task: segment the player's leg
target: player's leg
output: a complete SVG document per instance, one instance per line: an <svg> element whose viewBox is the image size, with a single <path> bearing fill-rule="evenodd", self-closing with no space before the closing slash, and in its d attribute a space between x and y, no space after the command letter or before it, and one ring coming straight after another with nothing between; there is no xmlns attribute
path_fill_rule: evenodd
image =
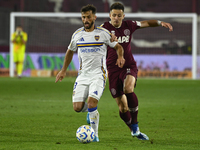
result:
<svg viewBox="0 0 200 150"><path fill-rule="evenodd" d="M127 101L126 97L123 92L123 85L119 78L120 74L120 72L113 72L115 73L109 72L109 89L113 98L115 99L119 109L119 114L120 118L124 121L126 125L130 128L131 122L132 119L128 108Z"/></svg>
<svg viewBox="0 0 200 150"><path fill-rule="evenodd" d="M132 136L136 136L138 139L143 140L149 140L148 136L143 133L140 132L138 125L137 117L138 113L138 99L135 93L134 92L134 88L136 83L136 79L133 75L135 74L131 75L127 75L124 81L124 92L126 96L128 104L128 105L132 119L131 126L131 130L132 130L131 132Z"/></svg>
<svg viewBox="0 0 200 150"><path fill-rule="evenodd" d="M87 113L86 120L89 125L90 125L90 122L89 113Z"/></svg>
<svg viewBox="0 0 200 150"><path fill-rule="evenodd" d="M15 75L18 75L18 62L15 62Z"/></svg>
<svg viewBox="0 0 200 150"><path fill-rule="evenodd" d="M106 77L102 78L102 76L97 76L95 77L94 77L90 79L91 83L89 87L89 91L88 104L88 110L90 122L91 127L94 129L95 133L95 138L94 142L99 142L98 130L99 124L99 120L100 116L98 111L97 108L98 102L100 99L103 93L105 86L106 81Z"/></svg>
<svg viewBox="0 0 200 150"><path fill-rule="evenodd" d="M85 84L86 83L82 81L86 81L87 83L87 79L84 78L80 76L78 76L74 84L73 94L72 98L73 100L73 109L77 112L86 112L88 111L88 107L86 101L88 96L89 86Z"/></svg>
<svg viewBox="0 0 200 150"><path fill-rule="evenodd" d="M130 113L129 110L126 97L123 93L123 95L116 98L115 99L119 109L119 113L120 117L131 130L131 124L132 118Z"/></svg>
<svg viewBox="0 0 200 150"><path fill-rule="evenodd" d="M25 52L20 52L18 55L18 62L17 73L18 77L21 77L23 70L23 65L25 54Z"/></svg>
<svg viewBox="0 0 200 150"><path fill-rule="evenodd" d="M86 78L79 76L76 80L75 85L74 83L73 96L73 107L76 112L84 112L89 111L89 115L91 127L94 129L95 133L95 137L94 142L99 142L98 133L99 118L99 114L97 110L97 106L99 98L97 100L93 94L96 93L100 93L104 91L100 90L102 91L97 90L97 92L95 91L92 95L91 92L89 97L88 98L89 89L89 85L87 85L90 81ZM88 103L86 103L87 97L88 99Z"/></svg>
<svg viewBox="0 0 200 150"><path fill-rule="evenodd" d="M13 59L15 60L13 60L15 64L15 69L17 73L18 67L18 54L15 52L13 52Z"/></svg>
<svg viewBox="0 0 200 150"><path fill-rule="evenodd" d="M94 142L99 142L98 134L99 118L100 117L99 113L97 109L98 100L92 97L88 97L88 111L90 122L91 127L94 129L95 133L95 137Z"/></svg>
<svg viewBox="0 0 200 150"><path fill-rule="evenodd" d="M88 111L87 102L73 102L73 107L74 111L79 112L87 112Z"/></svg>
<svg viewBox="0 0 200 150"><path fill-rule="evenodd" d="M23 62L19 62L18 65L17 70L17 74L19 78L21 78L23 70Z"/></svg>
<svg viewBox="0 0 200 150"><path fill-rule="evenodd" d="M135 77L131 75L127 75L124 81L124 88L123 90L125 94L127 99L128 105L132 118L132 124L134 124L138 123L137 119L138 111L138 99L135 93L134 92L134 86L136 81Z"/></svg>

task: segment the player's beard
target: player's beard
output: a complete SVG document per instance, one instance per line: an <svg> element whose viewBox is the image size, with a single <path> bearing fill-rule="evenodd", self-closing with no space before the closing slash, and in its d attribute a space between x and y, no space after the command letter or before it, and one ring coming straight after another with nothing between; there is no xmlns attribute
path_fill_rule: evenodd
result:
<svg viewBox="0 0 200 150"><path fill-rule="evenodd" d="M84 23L84 27L85 29L89 29L93 26L94 22L93 20L90 24L87 22L87 24L89 24L90 25L86 27L85 25L86 23Z"/></svg>

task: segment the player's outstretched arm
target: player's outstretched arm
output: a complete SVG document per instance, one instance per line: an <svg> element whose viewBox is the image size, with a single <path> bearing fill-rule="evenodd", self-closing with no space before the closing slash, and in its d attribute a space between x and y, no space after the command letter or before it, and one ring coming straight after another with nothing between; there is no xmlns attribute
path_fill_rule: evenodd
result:
<svg viewBox="0 0 200 150"><path fill-rule="evenodd" d="M167 28L169 28L169 31L173 31L173 28L171 24L169 23L168 23L161 21L161 26Z"/></svg>
<svg viewBox="0 0 200 150"><path fill-rule="evenodd" d="M161 26L167 28L169 28L169 31L173 31L173 28L171 24L169 23L157 20L146 20L139 22L141 23L141 27L139 28L153 27Z"/></svg>
<svg viewBox="0 0 200 150"><path fill-rule="evenodd" d="M59 81L60 80L61 82L64 77L65 77L66 71L73 57L74 52L68 49L65 55L64 63L62 68L60 72L57 74L56 78L55 83Z"/></svg>
<svg viewBox="0 0 200 150"><path fill-rule="evenodd" d="M122 46L121 46L118 42L114 48L115 49L116 49L118 57L116 64L117 66L118 64L118 67L122 68L123 67L125 63L124 54L124 50Z"/></svg>

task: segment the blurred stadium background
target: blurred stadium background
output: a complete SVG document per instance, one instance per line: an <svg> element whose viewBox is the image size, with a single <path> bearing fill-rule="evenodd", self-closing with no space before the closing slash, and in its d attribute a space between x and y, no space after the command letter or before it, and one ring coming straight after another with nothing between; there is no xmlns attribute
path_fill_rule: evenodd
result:
<svg viewBox="0 0 200 150"><path fill-rule="evenodd" d="M171 77L180 78L191 78L192 52L192 29L191 18L160 18L160 20L171 23L175 30L171 32L162 28L153 28L136 31L133 35L132 46L132 51L138 64L140 77L163 77L167 78ZM28 33L28 39L26 52L26 60L24 64L23 76L55 76L57 72L62 66L64 54L70 41L72 33L78 28L82 26L80 18L76 18L40 17L16 17L15 24L21 24L26 32ZM81 7L87 4L92 4L96 6L98 12L109 12L109 6L116 1L114 0L100 0L96 1L92 0L30 0L1 0L0 3L0 66L0 76L9 76L9 62L10 30L10 12L41 12L46 13L51 12L56 13L60 12L64 13L75 12L80 12ZM125 5L125 13L196 13L198 16L198 29L200 26L200 0L149 0L125 0L119 1ZM76 76L78 66L76 58L70 65L68 73L69 76ZM104 21L108 21L110 18L98 18L96 24L101 25ZM150 18L136 18L131 18L125 17L125 19L138 20L144 20ZM197 54L200 55L200 42L197 42ZM197 57L198 71L200 73L200 61ZM200 35L200 31L199 29L197 35ZM196 75L199 79L200 75Z"/></svg>

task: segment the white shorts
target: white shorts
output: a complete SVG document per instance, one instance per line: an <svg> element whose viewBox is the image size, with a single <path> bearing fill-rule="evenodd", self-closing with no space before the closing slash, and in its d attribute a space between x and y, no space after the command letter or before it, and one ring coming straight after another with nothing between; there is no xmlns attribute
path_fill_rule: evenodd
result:
<svg viewBox="0 0 200 150"><path fill-rule="evenodd" d="M72 95L73 102L84 102L86 101L88 97L92 97L98 100L99 100L103 93L106 83L106 77L105 77L101 75L85 76L81 74L81 75L78 76L75 82L73 92L73 97Z"/></svg>

